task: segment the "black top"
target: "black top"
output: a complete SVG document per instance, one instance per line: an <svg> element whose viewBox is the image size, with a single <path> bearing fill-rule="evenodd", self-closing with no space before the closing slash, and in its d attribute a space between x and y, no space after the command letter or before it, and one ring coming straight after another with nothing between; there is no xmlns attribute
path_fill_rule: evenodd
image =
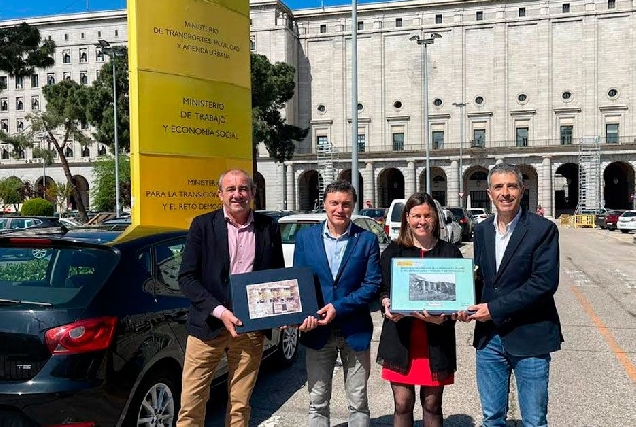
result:
<svg viewBox="0 0 636 427"><path fill-rule="evenodd" d="M383 323L378 352L377 362L394 371L404 374L409 371L411 361L409 355L412 322L418 320L411 317L406 316L397 322L385 319ZM438 325L426 322L428 340L429 360L431 371L441 380L452 374L457 369L455 334L455 322L450 319ZM382 255L380 261L382 273L382 281L379 298L381 303L382 299L390 296L391 284L391 260L396 257L407 258L421 258L421 249L414 247L405 247L393 241L385 250ZM435 246L425 254L425 258L463 258L462 254L456 246L440 239Z"/></svg>

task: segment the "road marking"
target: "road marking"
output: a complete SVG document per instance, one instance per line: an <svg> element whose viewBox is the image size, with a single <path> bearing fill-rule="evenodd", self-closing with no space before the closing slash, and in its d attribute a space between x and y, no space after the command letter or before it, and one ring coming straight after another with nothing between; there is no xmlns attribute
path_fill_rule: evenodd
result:
<svg viewBox="0 0 636 427"><path fill-rule="evenodd" d="M281 417L277 415L273 415L268 419L259 424L259 427L274 427L278 426L281 419Z"/></svg>
<svg viewBox="0 0 636 427"><path fill-rule="evenodd" d="M628 375L635 384L636 382L636 367L628 357L626 352L620 347L604 323L594 311L591 305L583 294L582 291L575 286L570 285L570 288L575 295L594 324L601 334L603 335L611 350L621 363Z"/></svg>
<svg viewBox="0 0 636 427"><path fill-rule="evenodd" d="M626 239L625 236L633 237L631 235L623 233L621 233L617 235L611 234L605 233L602 230L594 229L595 232L605 237L609 237L615 240L622 242L629 242L629 239Z"/></svg>
<svg viewBox="0 0 636 427"><path fill-rule="evenodd" d="M579 287L598 287L598 285L592 283L588 277L583 271L579 270L571 270L565 269L565 273L570 276L575 283Z"/></svg>

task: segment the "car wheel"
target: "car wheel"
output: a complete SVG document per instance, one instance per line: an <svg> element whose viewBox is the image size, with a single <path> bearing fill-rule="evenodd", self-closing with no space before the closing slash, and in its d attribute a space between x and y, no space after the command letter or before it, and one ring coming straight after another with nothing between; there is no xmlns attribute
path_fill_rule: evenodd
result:
<svg viewBox="0 0 636 427"><path fill-rule="evenodd" d="M298 329L293 327L288 327L280 331L279 340L274 355L275 364L281 367L287 367L294 363L298 353L299 335Z"/></svg>
<svg viewBox="0 0 636 427"><path fill-rule="evenodd" d="M46 257L48 253L48 250L46 249L34 249L33 248L32 253L33 258L38 259L42 259Z"/></svg>
<svg viewBox="0 0 636 427"><path fill-rule="evenodd" d="M139 426L150 426L171 427L176 424L180 401L180 389L176 380L169 375L162 373L157 373L143 380L134 396L129 407L124 425L128 427Z"/></svg>
<svg viewBox="0 0 636 427"><path fill-rule="evenodd" d="M629 231L630 230L623 229L619 230L623 233L628 233Z"/></svg>

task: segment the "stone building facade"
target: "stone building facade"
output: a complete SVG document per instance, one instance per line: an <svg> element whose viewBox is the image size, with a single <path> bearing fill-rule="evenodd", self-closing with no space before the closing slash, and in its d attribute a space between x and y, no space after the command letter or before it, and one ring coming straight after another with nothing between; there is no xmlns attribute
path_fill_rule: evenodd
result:
<svg viewBox="0 0 636 427"><path fill-rule="evenodd" d="M30 25L37 26L43 39L50 38L56 42L55 64L52 68L38 70L32 75L19 80L0 71L0 76L6 88L0 92L0 128L10 135L28 130L29 122L26 115L45 110L47 105L42 92L43 86L66 79L71 79L85 85L90 85L97 77L99 71L108 59L95 45L100 39L108 41L114 46L127 44L126 11L120 10L103 12L60 15L26 20ZM41 158L34 158L32 149L28 148L21 153L13 152L11 145L1 144L0 149L0 178L14 176L33 185L36 191L41 191L43 181L47 186L54 182L67 182L58 157L54 158L52 165L44 166ZM95 143L84 146L74 141L65 150L65 155L69 162L71 172L80 191L85 207L90 205L90 189L94 179L91 163L99 156L108 154L107 146ZM0 27L14 26L24 20L0 21ZM74 208L75 203L72 196L68 199L68 207ZM88 128L86 132L89 136L92 130Z"/></svg>
<svg viewBox="0 0 636 427"><path fill-rule="evenodd" d="M550 216L573 211L579 204L579 180L599 178L598 200L610 208L631 208L635 185L636 151L636 0L504 1L408 0L358 5L358 128L360 200L384 208L390 201L426 189L423 108L423 58L427 60L431 192L444 204L488 207L485 177L490 167L502 161L520 165L528 188L523 203L533 211L540 204ZM321 159L330 158L337 177L351 179L351 5L291 10L281 0L251 0L251 50L294 65L297 71L297 94L284 108L288 122L310 129L307 138L299 144L294 158L282 165L271 160L264 149L259 150L257 181L264 208L304 210L314 208L322 184L330 178ZM55 68L38 72L42 85L50 72L59 78L80 79L84 71L90 84L102 63L93 45L100 37L112 43L126 43L126 11L114 11L60 16L28 20L58 44ZM0 98L7 98L10 111L0 111L0 120L7 120L11 126L29 110L31 97L42 93L25 82L21 90L10 78ZM2 152L0 175L38 179L41 165L26 152L23 160L6 159ZM92 181L90 162L101 148L89 145L87 157L75 156L72 170L85 178L88 187ZM581 141L597 141L598 167L590 169L581 164ZM410 37L429 38L434 32L441 36L424 49ZM24 112L13 111L19 95L28 101ZM46 168L54 180L62 179L60 168ZM70 50L71 64L65 63L64 53ZM87 62L80 62L81 52L87 52ZM328 146L332 154L317 153Z"/></svg>
<svg viewBox="0 0 636 427"><path fill-rule="evenodd" d="M364 4L358 6L358 127L360 200L384 207L393 199L426 189L425 157L422 114L423 86L423 47L410 39L414 34L427 39L434 32L441 36L427 46L428 90L431 192L444 204L491 207L487 198L485 177L490 167L501 160L520 165L528 188L523 204L534 210L540 204L550 216L572 211L578 206L579 178L590 180L600 175L599 203L614 208L632 207L636 161L636 116L634 112L636 93L636 2L629 0L475 2L412 0L407 1ZM252 0L253 46L258 53L289 52L289 46L297 46L298 87L294 114L300 126L311 128L307 139L300 144L294 159L281 165L259 160L259 170L266 182L268 208L310 209L315 202L324 169L319 166L317 148L326 141L334 147L333 161L337 177L351 178L351 6L330 7L289 11L281 1ZM579 167L581 141L598 141L599 166L596 172ZM271 47L272 34L278 34L279 47Z"/></svg>

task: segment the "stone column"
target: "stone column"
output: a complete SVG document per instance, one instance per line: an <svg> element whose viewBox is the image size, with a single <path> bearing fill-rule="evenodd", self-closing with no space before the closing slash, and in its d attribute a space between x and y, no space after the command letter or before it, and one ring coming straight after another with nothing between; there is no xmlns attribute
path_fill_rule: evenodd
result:
<svg viewBox="0 0 636 427"><path fill-rule="evenodd" d="M554 197L553 184L553 179L551 158L545 157L542 162L540 174L538 172L538 202L543 208L546 216L554 217L555 214L553 201Z"/></svg>
<svg viewBox="0 0 636 427"><path fill-rule="evenodd" d="M416 176L415 161L409 161L407 165L405 176L405 198L409 198L416 190Z"/></svg>
<svg viewBox="0 0 636 427"><path fill-rule="evenodd" d="M285 165L287 178L286 181L286 204L285 209L290 210L296 210L295 176L293 164L288 163Z"/></svg>
<svg viewBox="0 0 636 427"><path fill-rule="evenodd" d="M459 184L460 174L459 170L458 161L452 160L450 166L450 173L447 178L447 202L449 206L462 206L460 197L459 196Z"/></svg>
<svg viewBox="0 0 636 427"><path fill-rule="evenodd" d="M375 185L373 163L371 162L366 162L365 168L360 171L362 175L363 181L363 205L358 208L363 209L366 205L366 200L370 200L373 207L377 206L376 204Z"/></svg>

